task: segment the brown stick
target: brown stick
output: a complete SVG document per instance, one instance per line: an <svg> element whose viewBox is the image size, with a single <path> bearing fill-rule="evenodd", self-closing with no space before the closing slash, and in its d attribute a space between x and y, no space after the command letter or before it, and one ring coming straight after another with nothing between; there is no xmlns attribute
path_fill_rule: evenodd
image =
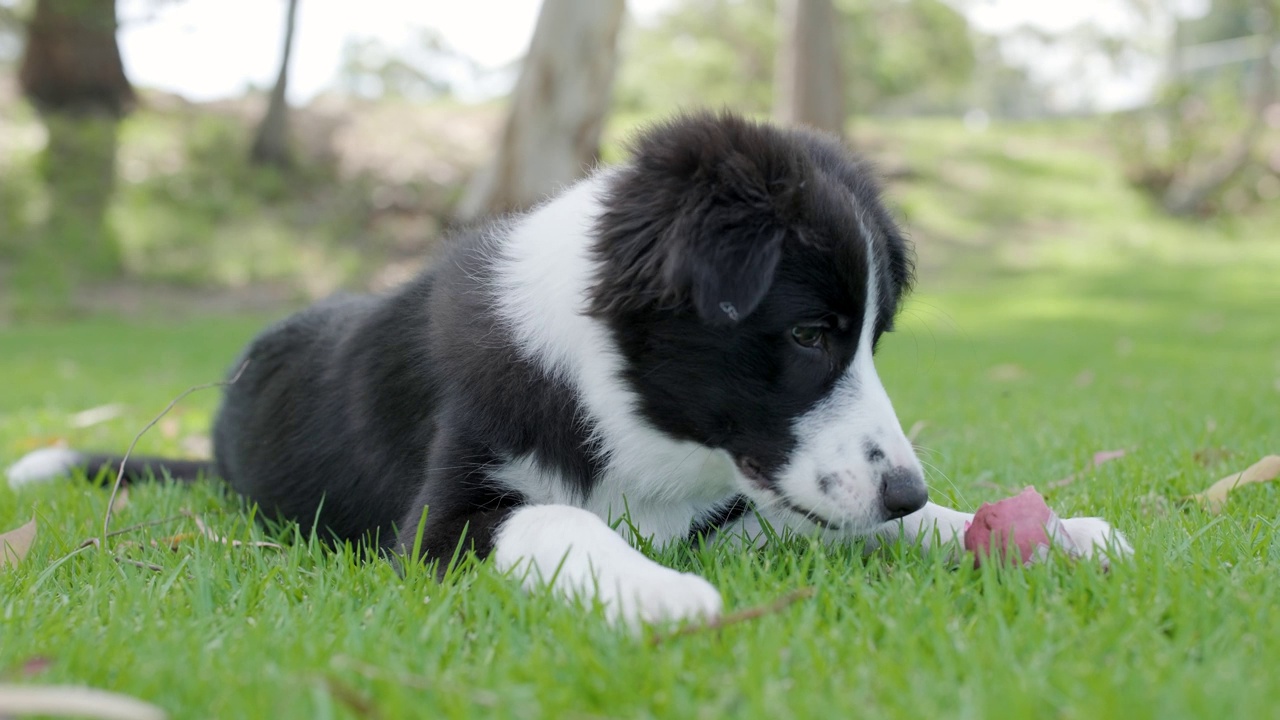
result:
<svg viewBox="0 0 1280 720"><path fill-rule="evenodd" d="M650 639L650 644L655 646L667 641L682 637L710 631L717 631L731 625L742 623L768 615L777 613L797 602L815 596L816 590L812 587L805 587L790 592L765 605L740 610L706 622L687 625L666 634L655 634Z"/></svg>
<svg viewBox="0 0 1280 720"><path fill-rule="evenodd" d="M189 395L200 390L231 385L238 381L250 362L246 359L230 379L192 386L177 396L156 416L136 434L120 463L104 517L102 534L101 538L103 547L110 536L109 527L113 512L115 502L123 480L125 465L142 436L156 424L182 400Z"/></svg>

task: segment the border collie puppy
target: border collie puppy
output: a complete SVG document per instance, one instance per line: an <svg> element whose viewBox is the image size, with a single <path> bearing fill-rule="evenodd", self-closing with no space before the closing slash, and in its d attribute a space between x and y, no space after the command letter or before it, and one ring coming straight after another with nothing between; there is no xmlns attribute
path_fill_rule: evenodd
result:
<svg viewBox="0 0 1280 720"><path fill-rule="evenodd" d="M261 333L232 366L244 371L226 391L214 430L213 463L137 458L124 469L129 481L153 469L179 479L215 474L271 516L294 520L339 540L372 539L384 549L447 563L461 543L533 586L549 584L566 596L602 602L611 618L628 624L717 615L721 596L707 581L654 563L629 544L631 527L659 544L713 531L752 541L762 536L760 522L827 537L955 542L971 515L929 503L922 472L872 361L911 281L911 251L883 206L868 167L830 137L751 122L730 114L694 114L654 126L636 140L629 163L597 172L534 210L458 235L436 266L387 296L335 296ZM28 455L9 471L14 485L82 469L93 473L120 458L51 448ZM1091 553L1130 553L1124 539L1098 518L1065 520L1071 539Z"/></svg>

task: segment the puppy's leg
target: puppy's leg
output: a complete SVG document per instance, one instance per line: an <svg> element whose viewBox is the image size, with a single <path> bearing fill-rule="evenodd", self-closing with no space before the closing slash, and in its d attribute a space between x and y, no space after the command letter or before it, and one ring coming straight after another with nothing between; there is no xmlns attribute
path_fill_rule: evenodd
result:
<svg viewBox="0 0 1280 720"><path fill-rule="evenodd" d="M869 552L886 543L892 543L900 538L909 543L918 543L926 550L935 547L948 549L949 562L958 562L963 553L963 534L974 515L929 502L920 510L899 520L886 523L875 530L867 539L866 548ZM775 509L749 513L718 532L717 536L738 544L758 547L763 545L767 536L760 522L762 518L778 533L785 527L797 532L820 532L823 539L830 542L846 541L852 537L848 534L832 530L818 531L810 523L787 511ZM1132 554L1133 550L1123 535L1104 520L1092 516L1063 519L1063 527L1073 542L1086 557L1097 557L1102 564L1108 565L1111 559L1119 560Z"/></svg>
<svg viewBox="0 0 1280 720"><path fill-rule="evenodd" d="M723 606L718 591L705 580L695 575L678 572L654 562L632 547L600 518L589 511L566 505L531 505L513 510L494 535L492 558L499 569L513 572L528 589L549 585L567 597L581 602L600 601L611 620L631 625L717 616Z"/></svg>
<svg viewBox="0 0 1280 720"><path fill-rule="evenodd" d="M973 518L973 514L966 513L929 502L924 508L901 519L885 524L875 532L874 543L869 543L869 548L883 542L891 542L900 537L911 543L919 542L925 550L935 546L950 547L952 560L957 559L962 551L964 531ZM1105 566L1113 558L1118 560L1132 554L1133 550L1123 535L1104 520L1092 516L1063 519L1063 528L1085 557L1098 557Z"/></svg>

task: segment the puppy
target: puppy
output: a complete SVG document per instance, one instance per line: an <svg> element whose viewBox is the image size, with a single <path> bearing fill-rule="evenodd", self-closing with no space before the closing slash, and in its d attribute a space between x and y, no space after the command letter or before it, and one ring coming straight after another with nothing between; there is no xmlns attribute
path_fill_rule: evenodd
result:
<svg viewBox="0 0 1280 720"><path fill-rule="evenodd" d="M371 541L379 547L447 563L462 546L515 573L529 587L547 584L572 599L599 600L611 618L628 624L717 615L720 594L702 578L663 567L630 546L635 531L659 544L712 532L752 542L762 536L761 522L829 538L955 542L971 515L929 503L922 472L872 361L913 279L910 249L883 204L869 168L833 138L798 129L781 129L728 114L692 114L653 127L637 138L630 161L595 173L529 212L453 236L445 257L408 284L384 296L335 296L262 332L232 366L243 370L226 392L215 426L213 463L137 458L125 466L126 481L154 472L182 479L214 474L272 516L296 521L338 541ZM119 463L118 457L53 449L30 454L9 471L14 484ZM1065 520L1067 532L1087 552L1129 553L1127 542L1100 519Z"/></svg>

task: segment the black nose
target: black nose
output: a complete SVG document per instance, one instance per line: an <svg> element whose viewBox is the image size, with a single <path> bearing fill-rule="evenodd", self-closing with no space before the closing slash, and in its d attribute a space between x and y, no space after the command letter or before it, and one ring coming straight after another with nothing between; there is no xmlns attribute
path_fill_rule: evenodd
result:
<svg viewBox="0 0 1280 720"><path fill-rule="evenodd" d="M921 475L917 470L906 467L894 467L883 473L881 483L881 498L886 521L901 518L923 508L928 499L928 492Z"/></svg>

